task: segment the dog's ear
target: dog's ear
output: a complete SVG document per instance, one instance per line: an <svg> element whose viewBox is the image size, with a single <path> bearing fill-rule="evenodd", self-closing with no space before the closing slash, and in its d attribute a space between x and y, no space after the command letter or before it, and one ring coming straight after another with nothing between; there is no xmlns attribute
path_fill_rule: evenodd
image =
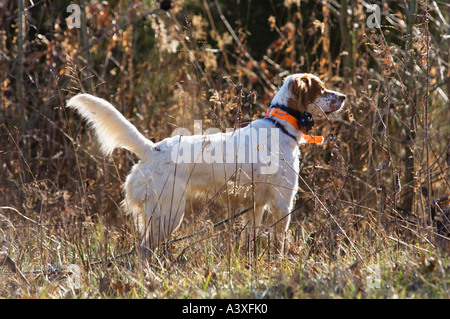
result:
<svg viewBox="0 0 450 319"><path fill-rule="evenodd" d="M319 79L308 74L304 74L302 75L296 75L291 78L289 83L289 87L290 97L288 101L288 107L298 111L302 113L306 111L308 104L314 102L319 95L322 94L324 88L323 84Z"/></svg>

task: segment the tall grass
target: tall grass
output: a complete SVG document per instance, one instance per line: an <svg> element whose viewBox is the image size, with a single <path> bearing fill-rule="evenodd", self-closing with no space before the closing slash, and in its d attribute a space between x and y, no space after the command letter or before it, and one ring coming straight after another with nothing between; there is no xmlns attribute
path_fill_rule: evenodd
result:
<svg viewBox="0 0 450 319"><path fill-rule="evenodd" d="M294 298L315 297L374 298L449 297L449 238L450 234L449 173L449 78L448 5L433 1L377 2L381 10L381 28L368 28L366 21L370 13L365 2L282 2L177 1L169 12L155 10L155 2L85 2L86 20L79 29L67 29L65 5L50 2L6 1L0 14L0 244L0 296L4 298L101 298L105 297L206 298ZM269 229L249 243L240 242L242 227L238 218L219 223L244 209L233 205L233 197L220 189L190 203L184 224L172 239L191 234L197 235L165 244L147 259L140 258L135 229L120 210L123 182L136 158L125 150L116 150L111 158L102 157L95 137L76 115L64 109L65 100L82 90L110 100L146 136L157 141L169 136L176 127L185 127L194 132L194 120L202 119L203 129L214 126L223 130L262 117L283 77L292 72L317 73L328 85L348 95L346 111L316 124L315 132L328 137L322 146L302 146L300 186L296 205L302 206L292 214L285 254L282 258L274 253ZM245 107L246 96L256 91L255 103Z"/></svg>

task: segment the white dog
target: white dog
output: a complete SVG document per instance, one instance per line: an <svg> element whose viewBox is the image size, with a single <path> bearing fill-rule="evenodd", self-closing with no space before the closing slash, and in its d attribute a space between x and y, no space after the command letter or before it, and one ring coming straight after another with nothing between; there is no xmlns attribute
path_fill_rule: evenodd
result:
<svg viewBox="0 0 450 319"><path fill-rule="evenodd" d="M221 191L232 197L231 201L252 209L247 215L247 235L261 225L264 212L269 209L278 221L275 227L275 241L277 249L282 252L296 193L298 189L299 159L299 144L309 142L320 142L321 138L307 135L313 124L312 117L341 110L345 100L345 95L325 89L324 85L316 76L309 74L295 74L288 77L273 99L265 118L253 121L248 126L231 132L202 135L174 136L155 143L147 139L108 102L88 94L80 94L70 99L67 106L76 109L92 126L101 142L102 150L109 155L115 148L123 147L136 154L140 159L126 179L123 206L126 212L131 214L139 230L142 248L154 249L165 240L179 227L184 215L186 198L199 192L213 194Z"/></svg>

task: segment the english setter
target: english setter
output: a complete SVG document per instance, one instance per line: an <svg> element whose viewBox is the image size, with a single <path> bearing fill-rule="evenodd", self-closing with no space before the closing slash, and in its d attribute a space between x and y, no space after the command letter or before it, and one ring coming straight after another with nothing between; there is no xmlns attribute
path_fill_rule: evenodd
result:
<svg viewBox="0 0 450 319"><path fill-rule="evenodd" d="M233 202L251 208L250 212L244 215L246 220L247 237L261 225L264 212L269 210L278 222L274 228L276 248L283 253L285 236L290 220L290 216L298 186L300 143L321 142L320 137L313 137L308 134L313 124L313 117L339 111L344 105L345 95L327 89L319 78L310 74L293 74L286 78L283 85L274 97L264 118L253 121L246 127L222 133L195 135L176 135L155 143L146 138L119 112L108 101L88 94L79 94L68 101L67 106L76 109L92 126L101 143L103 154L110 154L115 148L122 147L136 154L141 159L132 169L125 182L125 197L123 204L125 212L131 215L138 228L142 249L154 249L168 238L180 225L184 216L186 199L194 194L210 192L208 194L224 191L233 194Z"/></svg>

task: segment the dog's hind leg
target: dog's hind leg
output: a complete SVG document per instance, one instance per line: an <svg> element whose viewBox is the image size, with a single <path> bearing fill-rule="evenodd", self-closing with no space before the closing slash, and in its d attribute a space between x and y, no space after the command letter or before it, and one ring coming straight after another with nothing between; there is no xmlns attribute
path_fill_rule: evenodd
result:
<svg viewBox="0 0 450 319"><path fill-rule="evenodd" d="M145 227L141 234L141 247L144 251L149 249L153 250L165 241L167 241L170 236L180 225L183 219L185 211L185 201L184 190L181 186L176 186L172 189L163 191L157 200L149 201L146 206L146 222Z"/></svg>

